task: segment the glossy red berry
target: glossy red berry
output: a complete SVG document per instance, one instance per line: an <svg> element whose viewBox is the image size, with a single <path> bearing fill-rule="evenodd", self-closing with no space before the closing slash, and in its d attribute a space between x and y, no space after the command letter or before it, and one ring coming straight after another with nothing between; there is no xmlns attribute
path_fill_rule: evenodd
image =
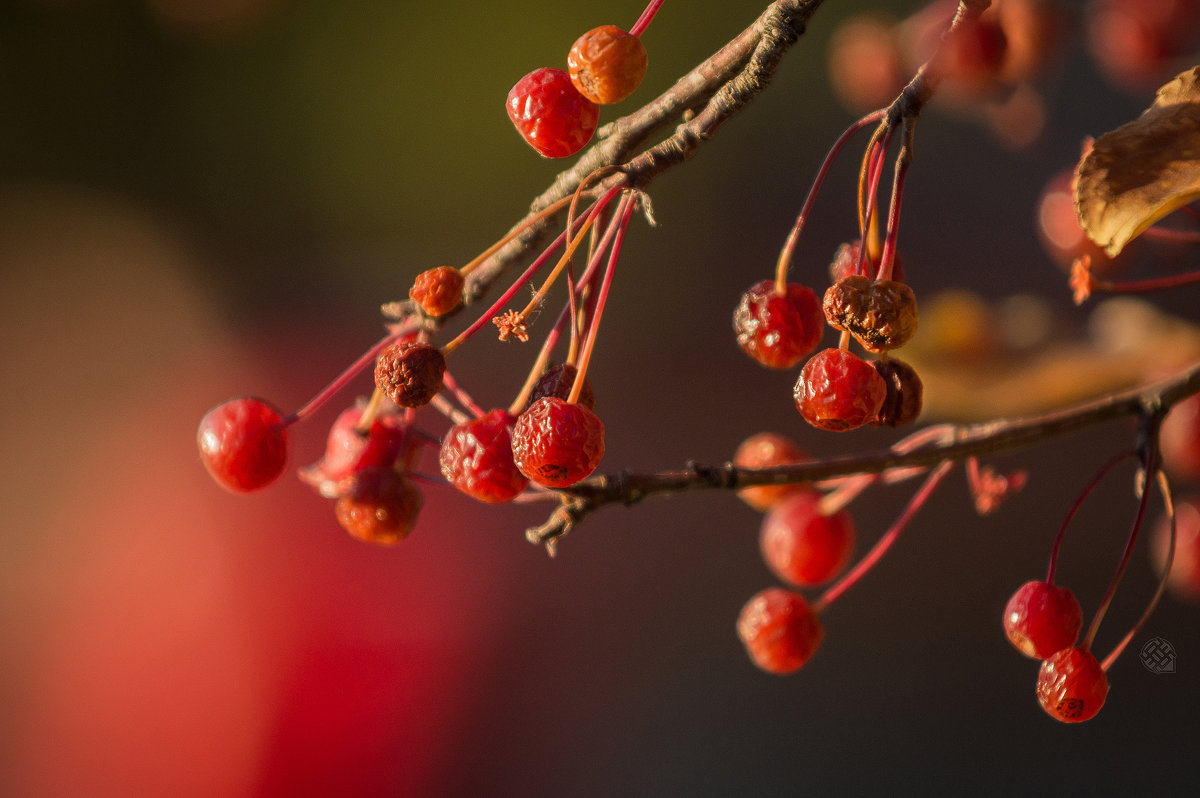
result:
<svg viewBox="0 0 1200 798"><path fill-rule="evenodd" d="M824 329L824 316L820 301L811 289L800 284L788 283L784 295L776 294L774 281L764 280L754 285L743 294L733 316L733 324L739 346L759 363L772 368L789 369L816 349Z"/></svg>
<svg viewBox="0 0 1200 798"><path fill-rule="evenodd" d="M604 25L587 32L577 39L569 52L567 59L570 78L580 93L591 102L603 105L617 103L631 95L640 84L646 72L648 63L647 54L640 38L611 25Z"/></svg>
<svg viewBox="0 0 1200 798"><path fill-rule="evenodd" d="M398 462L402 448L415 449L417 442L415 437L409 439L409 446L405 447L405 429L396 415L380 416L374 419L366 432L357 429L363 411L363 407L351 407L342 412L331 427L327 437L325 454L314 464L299 471L300 479L315 488L323 497L336 498L345 492L348 479L361 470L374 466L391 466Z"/></svg>
<svg viewBox="0 0 1200 798"><path fill-rule="evenodd" d="M1036 691L1037 700L1045 711L1057 720L1067 723L1083 722L1095 716L1103 706L1108 690L1108 682L1106 674L1095 657L1089 650L1074 646L1057 652L1043 661L1037 678Z"/></svg>
<svg viewBox="0 0 1200 798"><path fill-rule="evenodd" d="M810 459L808 454L787 437L777 433L763 432L751 436L741 443L735 453L732 461L737 467L758 469L797 463ZM808 486L801 484L767 485L740 489L737 494L746 504L759 511L768 510L792 493L808 490Z"/></svg>
<svg viewBox="0 0 1200 798"><path fill-rule="evenodd" d="M507 101L508 114L519 133L538 153L547 158L560 158L573 155L585 146L594 134L599 120L599 107L578 92L566 71L552 68L540 68L526 75L510 90Z"/></svg>
<svg viewBox="0 0 1200 798"><path fill-rule="evenodd" d="M1020 587L1009 600L1004 611L1003 626L1009 640L1019 651L1031 658L1044 659L1075 644L1082 625L1082 609L1069 589L1040 581L1029 581Z"/></svg>
<svg viewBox="0 0 1200 798"><path fill-rule="evenodd" d="M335 509L336 516L342 527L354 537L366 542L389 545L404 539L414 528L424 499L418 487L389 467L370 467L355 474L346 492L338 499Z"/></svg>
<svg viewBox="0 0 1200 798"><path fill-rule="evenodd" d="M460 271L452 266L437 266L418 275L409 291L409 295L422 309L428 316L437 317L444 316L459 305L465 280Z"/></svg>
<svg viewBox="0 0 1200 798"><path fill-rule="evenodd" d="M1167 586L1177 598L1200 603L1200 498L1190 497L1176 501L1175 509L1176 519L1176 539L1171 569L1167 579ZM1170 539L1170 524L1165 516L1156 526L1152 543L1152 553L1157 571L1161 574L1165 568Z"/></svg>
<svg viewBox="0 0 1200 798"><path fill-rule="evenodd" d="M844 431L861 427L876 417L887 395L887 386L872 364L843 349L831 348L815 354L805 365L794 388L794 397L797 408L805 420L817 428L834 431Z"/></svg>
<svg viewBox="0 0 1200 798"><path fill-rule="evenodd" d="M218 483L232 492L249 492L263 488L278 478L286 468L288 456L288 431L281 413L264 400L252 397L240 397L228 401L210 410L201 421L197 433L197 441L202 461L209 472Z"/></svg>
<svg viewBox="0 0 1200 798"><path fill-rule="evenodd" d="M445 367L445 358L439 349L426 343L407 341L401 341L388 346L378 357L375 370L375 384L395 404L402 407L417 407L428 403L441 389Z"/></svg>
<svg viewBox="0 0 1200 798"><path fill-rule="evenodd" d="M751 658L760 669L775 674L786 674L800 669L815 653L823 639L824 631L819 619L803 596L781 588L768 588L753 596L742 609L737 622L737 632Z"/></svg>
<svg viewBox="0 0 1200 798"><path fill-rule="evenodd" d="M577 373L576 367L563 363L548 369L536 383L531 391L529 406L542 397L551 396L566 400L572 389ZM585 376L578 402L590 409L594 409L595 403L595 396L592 388Z"/></svg>
<svg viewBox="0 0 1200 798"><path fill-rule="evenodd" d="M528 486L528 478L517 469L512 455L511 432L517 418L503 409L495 409L481 417L453 426L444 438L440 452L440 468L446 479L461 491L481 501L492 503L500 503L510 501Z"/></svg>
<svg viewBox="0 0 1200 798"><path fill-rule="evenodd" d="M555 397L543 397L533 404L518 419L512 433L513 459L519 470L531 480L546 487L557 488L570 486L590 475L598 465L604 455L604 424L590 409L578 404L570 404Z"/></svg>
<svg viewBox="0 0 1200 798"><path fill-rule="evenodd" d="M854 551L855 529L851 516L844 509L827 516L820 511L820 494L810 491L792 494L782 501L765 516L760 531L760 547L765 564L781 579L799 586L815 585L830 580L844 569Z"/></svg>

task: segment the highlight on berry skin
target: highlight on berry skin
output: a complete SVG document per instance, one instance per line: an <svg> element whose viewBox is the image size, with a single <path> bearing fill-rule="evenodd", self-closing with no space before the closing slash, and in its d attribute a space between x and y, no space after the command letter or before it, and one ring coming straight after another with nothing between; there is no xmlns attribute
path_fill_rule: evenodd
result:
<svg viewBox="0 0 1200 798"><path fill-rule="evenodd" d="M1082 626L1082 609L1069 589L1041 581L1029 581L1022 585L1007 602L1003 617L1003 627L1010 642L1025 656L1037 659L1044 659L1075 644Z"/></svg>
<svg viewBox="0 0 1200 798"><path fill-rule="evenodd" d="M733 324L739 346L749 355L761 364L770 368L785 369L791 368L815 350L824 331L824 315L820 301L812 289L797 283L788 283L783 294L778 293L774 280L762 280L743 292L733 316Z"/></svg>
<svg viewBox="0 0 1200 798"><path fill-rule="evenodd" d="M591 139L598 125L599 111L597 104L583 96L575 86L568 73L560 69L545 67L533 71L521 78L509 92L506 105L509 117L520 135L533 149L545 158L564 158L579 152Z"/></svg>
<svg viewBox="0 0 1200 798"><path fill-rule="evenodd" d="M804 666L816 652L823 640L824 630L816 614L802 595L780 588L768 588L755 595L743 606L737 621L737 632L750 657L759 668L769 673L781 675L795 672Z"/></svg>
<svg viewBox="0 0 1200 798"><path fill-rule="evenodd" d="M242 493L260 490L278 479L287 467L289 447L287 425L281 413L266 401L253 397L239 397L225 402L209 411L200 422L197 433L197 442L201 458L207 470L220 485L233 492Z"/></svg>

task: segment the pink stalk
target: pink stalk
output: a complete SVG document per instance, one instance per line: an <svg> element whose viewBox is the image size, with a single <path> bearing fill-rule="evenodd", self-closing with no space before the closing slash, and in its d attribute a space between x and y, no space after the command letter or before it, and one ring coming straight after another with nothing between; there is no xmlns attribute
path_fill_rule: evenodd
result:
<svg viewBox="0 0 1200 798"><path fill-rule="evenodd" d="M1049 584L1053 584L1060 549L1067 528L1092 491L1111 469L1127 458L1133 456L1133 452L1127 452L1114 457L1099 470L1076 499L1059 529L1053 544L1045 581Z"/></svg>
<svg viewBox="0 0 1200 798"><path fill-rule="evenodd" d="M1200 282L1200 271L1195 271L1173 276L1133 281L1111 281L1092 278L1090 288L1092 292L1123 293L1129 294L1157 292Z"/></svg>
<svg viewBox="0 0 1200 798"><path fill-rule="evenodd" d="M813 610L818 613L822 612L855 584L881 560L911 521L915 514L927 501L954 465L954 461L943 461L929 475L892 526L850 571L827 589L813 605Z"/></svg>
<svg viewBox="0 0 1200 798"><path fill-rule="evenodd" d="M786 278L796 243L834 160L852 136L868 125L878 121L886 111L880 109L860 119L847 128L834 143L824 158L794 225L787 238L776 267L776 293L781 296L786 294Z"/></svg>
<svg viewBox="0 0 1200 798"><path fill-rule="evenodd" d="M1200 231L1186 231L1155 226L1147 227L1142 233L1142 236L1148 238L1161 241L1175 243L1185 243L1189 244L1200 243Z"/></svg>
<svg viewBox="0 0 1200 798"><path fill-rule="evenodd" d="M910 162L908 158L900 157L897 161L888 219L887 224L887 232L882 251L879 279L884 280L892 280L893 264L898 234L898 225L903 189Z"/></svg>
<svg viewBox="0 0 1200 798"><path fill-rule="evenodd" d="M641 15L629 32L633 36L640 36L650 24L663 4L664 0L651 0L651 1Z"/></svg>
<svg viewBox="0 0 1200 798"><path fill-rule="evenodd" d="M449 390L456 400L472 414L477 418L484 416L484 411L456 381L452 376L448 370L443 375L443 384L446 389Z"/></svg>
<svg viewBox="0 0 1200 798"><path fill-rule="evenodd" d="M370 365L374 362L379 353L393 342L409 334L413 330L409 328L390 333L375 344L364 353L352 364L323 389L299 409L284 419L284 424L289 425L301 421L321 407Z"/></svg>
<svg viewBox="0 0 1200 798"><path fill-rule="evenodd" d="M863 223L860 230L861 236L859 260L855 270L855 274L864 275L874 278L873 268L870 264L867 227L870 223L875 210L878 188L881 178L887 151L891 142L893 130L889 127L882 140L875 144L870 157L870 163L868 179L868 192L864 212Z"/></svg>

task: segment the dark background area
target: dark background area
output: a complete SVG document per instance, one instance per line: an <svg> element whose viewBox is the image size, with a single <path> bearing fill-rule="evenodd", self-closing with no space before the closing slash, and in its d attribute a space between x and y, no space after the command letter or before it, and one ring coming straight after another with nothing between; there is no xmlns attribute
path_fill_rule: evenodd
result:
<svg viewBox="0 0 1200 798"><path fill-rule="evenodd" d="M485 507L442 487L428 487L419 529L395 549L371 548L344 535L326 503L292 478L256 496L232 497L212 484L194 455L194 425L212 404L248 392L295 409L380 335L379 303L401 297L419 270L467 260L502 234L563 165L537 158L516 136L501 107L511 83L536 66L557 64L577 34L600 23L633 24L641 3L399 3L376 0L20 0L0 6L0 402L1 559L0 792L12 795L400 795L1179 794L1194 786L1200 656L1195 607L1168 598L1111 674L1109 701L1097 719L1073 728L1050 721L1032 698L1036 665L1013 652L999 628L1004 601L1024 580L1041 577L1055 530L1094 466L1133 441L1120 423L995 459L997 467L1029 469L1029 486L991 517L976 517L960 474L950 478L883 564L827 613L824 648L799 675L772 678L751 666L732 628L741 604L774 581L757 553L758 516L729 494L699 494L600 511L564 541L555 560L525 542L522 530L545 517L544 508ZM744 288L768 275L825 149L852 119L829 94L824 47L834 24L868 4L830 1L783 63L773 86L689 162L651 186L659 228L632 225L591 373L608 433L604 470L674 468L691 459L722 462L748 434L776 428L818 455L883 448L896 436L875 431L836 437L806 428L791 405L792 374L761 371L734 346L729 314ZM1050 116L1044 136L1020 153L1000 147L980 124L933 108L921 120L900 245L918 297L964 286L993 301L1014 294L1040 295L1067 337L1084 329L1090 308L1072 305L1064 276L1038 247L1033 208L1047 178L1076 161L1081 140L1133 118L1153 96L1109 87L1074 37L1040 85ZM602 123L652 97L752 21L763 2L668 2L645 37L652 67L641 90ZM1091 615L1113 570L1135 507L1128 469L1111 478L1071 528L1059 573ZM835 246L855 234L853 186L858 154L853 145L835 169L797 252L796 275L816 284ZM530 347L480 340L454 354L451 370L484 406L507 404L532 356ZM1156 578L1139 550L1096 643L1106 653L1140 613ZM862 550L889 526L912 488L877 488L853 505ZM295 466L313 461L348 395L295 433ZM1175 645L1178 672L1155 676L1138 663L1137 647L1154 635ZM1195 307L1190 289L1162 303L1179 313Z"/></svg>

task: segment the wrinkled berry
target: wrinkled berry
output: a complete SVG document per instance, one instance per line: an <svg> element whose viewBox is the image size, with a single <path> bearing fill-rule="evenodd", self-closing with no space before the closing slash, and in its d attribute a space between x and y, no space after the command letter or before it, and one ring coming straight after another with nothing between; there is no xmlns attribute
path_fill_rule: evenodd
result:
<svg viewBox="0 0 1200 798"><path fill-rule="evenodd" d="M592 102L603 105L620 102L635 91L644 77L648 64L647 53L640 39L610 24L592 29L578 38L570 50L567 59L570 78L581 94Z"/></svg>
<svg viewBox="0 0 1200 798"><path fill-rule="evenodd" d="M839 245L830 264L829 271L831 284L836 283L845 277L853 275L857 267L861 248L861 238L850 242ZM902 261L897 252L893 255L892 280L903 282L904 278L904 271ZM877 272L881 261L872 258L870 262L873 269Z"/></svg>
<svg viewBox="0 0 1200 798"><path fill-rule="evenodd" d="M573 155L585 146L594 134L599 120L599 110L596 104L580 94L565 71L552 68L540 68L524 76L510 90L507 101L508 115L521 136L541 155L548 158L559 158Z"/></svg>
<svg viewBox="0 0 1200 798"><path fill-rule="evenodd" d="M227 401L209 411L200 422L197 433L198 448L205 467L218 483L232 492L251 492L265 487L277 479L286 468L288 455L288 437L287 428L279 411L263 400L252 397L241 397Z"/></svg>
<svg viewBox="0 0 1200 798"><path fill-rule="evenodd" d="M417 276L408 294L422 309L428 316L437 317L444 316L459 305L465 280L459 270L451 266L439 266L423 272Z"/></svg>
<svg viewBox="0 0 1200 798"><path fill-rule="evenodd" d="M360 471L353 477L347 490L336 502L335 513L339 524L354 537L369 543L389 545L402 540L412 531L423 503L423 497L417 486L390 467L372 467Z"/></svg>
<svg viewBox="0 0 1200 798"><path fill-rule="evenodd" d="M1039 671L1036 686L1036 698L1045 711L1057 720L1067 723L1083 722L1095 716L1103 706L1109 687L1106 674L1095 657L1089 650L1078 647L1062 649L1044 660Z"/></svg>
<svg viewBox="0 0 1200 798"><path fill-rule="evenodd" d="M870 421L871 425L895 427L912 423L920 414L923 402L923 384L916 372L910 365L890 357L887 361L874 361L873 365L884 380L887 391L885 398L875 418Z"/></svg>
<svg viewBox="0 0 1200 798"><path fill-rule="evenodd" d="M822 308L814 292L806 286L789 282L785 295L781 296L776 293L774 280L763 280L744 292L734 313L733 324L739 346L748 354L763 365L779 369L790 368L816 349L824 329Z"/></svg>
<svg viewBox="0 0 1200 798"><path fill-rule="evenodd" d="M844 431L861 427L876 417L887 394L887 386L872 364L845 350L832 348L817 353L806 363L795 386L794 397L797 408L805 420L817 428L834 431Z"/></svg>
<svg viewBox="0 0 1200 798"><path fill-rule="evenodd" d="M550 488L567 487L585 478L595 470L604 454L604 424L590 409L578 404L570 404L555 397L543 397L533 404L518 419L512 433L513 458L519 470L532 481Z"/></svg>
<svg viewBox="0 0 1200 798"><path fill-rule="evenodd" d="M551 396L566 400L572 388L578 371L574 366L565 363L552 367L546 371L533 387L527 407L542 397ZM578 402L592 410L595 405L595 396L590 384L585 376Z"/></svg>
<svg viewBox="0 0 1200 798"><path fill-rule="evenodd" d="M831 327L850 332L868 351L881 352L898 348L908 341L916 331L918 318L915 296L906 284L892 280L872 280L862 275L851 275L841 279L826 291L823 302L824 315Z"/></svg>
<svg viewBox="0 0 1200 798"><path fill-rule="evenodd" d="M825 633L819 620L804 597L799 594L780 588L768 588L753 596L742 609L737 622L737 632L752 659L759 668L772 674L787 674L799 669L816 653Z"/></svg>
<svg viewBox="0 0 1200 798"><path fill-rule="evenodd" d="M503 409L494 409L483 416L451 427L443 441L440 452L440 469L446 479L461 491L481 501L492 503L509 502L528 485L528 478L517 469L513 459L511 440L511 432L517 418Z"/></svg>
<svg viewBox="0 0 1200 798"><path fill-rule="evenodd" d="M392 344L382 352L376 362L375 383L394 404L403 407L417 407L426 404L440 391L445 370L445 359L440 350L426 343L403 341Z"/></svg>

